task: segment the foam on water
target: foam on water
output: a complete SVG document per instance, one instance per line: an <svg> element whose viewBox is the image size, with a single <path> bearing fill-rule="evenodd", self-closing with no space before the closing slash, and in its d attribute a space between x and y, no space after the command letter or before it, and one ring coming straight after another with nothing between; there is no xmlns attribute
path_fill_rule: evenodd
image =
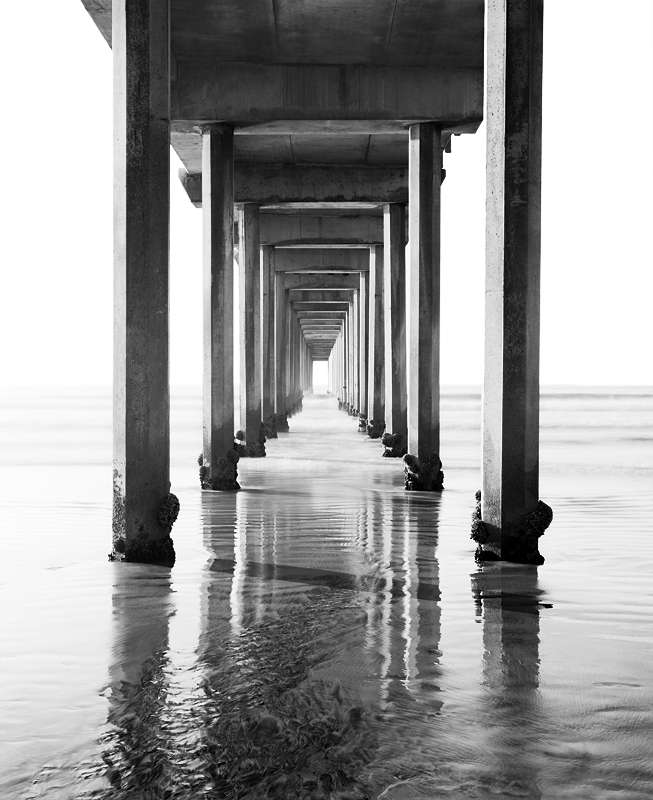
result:
<svg viewBox="0 0 653 800"><path fill-rule="evenodd" d="M291 420L291 433L269 442L267 459L240 461L240 494L200 493L195 462L201 446L201 399L192 390L173 396L172 482L183 509L173 532L178 559L174 569L106 563L110 540L110 399L107 393L14 393L2 405L0 604L2 609L0 711L0 797L5 798L391 798L649 798L653 792L652 582L653 550L650 543L653 397L642 389L543 392L541 495L554 509L554 522L542 541L544 567L475 566L468 528L479 478L480 395L459 387L442 395L444 484L442 496L405 493L400 462L380 457L381 445L357 433L357 421L338 412L333 398L307 397L304 412Z"/></svg>

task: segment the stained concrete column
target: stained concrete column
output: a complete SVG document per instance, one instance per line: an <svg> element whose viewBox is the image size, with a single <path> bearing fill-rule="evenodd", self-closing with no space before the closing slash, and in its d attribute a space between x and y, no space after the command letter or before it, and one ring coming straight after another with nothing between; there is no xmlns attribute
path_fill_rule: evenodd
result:
<svg viewBox="0 0 653 800"><path fill-rule="evenodd" d="M384 250L383 246L375 246L371 248L370 259L369 284L369 308L368 403L367 435L371 438L380 439L385 427L385 353L383 299Z"/></svg>
<svg viewBox="0 0 653 800"><path fill-rule="evenodd" d="M233 372L234 326L233 171L233 129L228 124L203 125L202 200L204 250L204 307L203 374L204 438L203 465L200 471L202 489L238 490L236 463L238 459L234 446L234 379Z"/></svg>
<svg viewBox="0 0 653 800"><path fill-rule="evenodd" d="M409 137L409 219L410 261L407 271L408 393L407 413L408 429L408 455L404 457L406 488L414 490L438 490L442 488L443 477L439 455L440 424L439 417L440 261L440 196L442 172L442 157L440 127L434 123L411 125Z"/></svg>
<svg viewBox="0 0 653 800"><path fill-rule="evenodd" d="M407 451L407 376L406 345L406 272L405 263L406 241L405 208L404 204L385 204L384 209L384 254L383 291L385 358L385 421L386 431L382 438L385 457L402 457Z"/></svg>
<svg viewBox="0 0 653 800"><path fill-rule="evenodd" d="M480 542L478 555L483 558L497 557L530 563L543 563L536 540L550 521L550 509L539 502L539 369L540 235L542 40L542 0L489 0L487 15L487 148L485 362L483 405L483 432L482 517L487 538ZM526 524L526 516L534 514L543 518Z"/></svg>
<svg viewBox="0 0 653 800"><path fill-rule="evenodd" d="M358 398L358 373L355 330L357 325L357 308L356 295L354 295L349 303L348 324L348 386L349 404L348 413L353 416L357 413L356 405Z"/></svg>
<svg viewBox="0 0 653 800"><path fill-rule="evenodd" d="M112 25L114 70L114 290L113 537L112 560L173 565L175 554L170 532L180 506L170 489L169 460L169 145L169 3L156 0L114 0Z"/></svg>
<svg viewBox="0 0 653 800"><path fill-rule="evenodd" d="M244 437L244 444L239 447L240 456L261 457L265 456L265 438L262 432L261 417L262 390L261 375L262 364L261 355L261 262L259 225L259 207L254 204L244 204L238 208L239 230L239 290L240 372L240 430Z"/></svg>
<svg viewBox="0 0 653 800"><path fill-rule="evenodd" d="M284 273L275 273L275 296L274 300L275 316L275 402L276 428L278 432L288 432L287 407L287 384L288 366L287 361L288 339L287 310L288 303L287 298L287 291L285 287Z"/></svg>
<svg viewBox="0 0 653 800"><path fill-rule="evenodd" d="M264 245L261 249L261 388L262 402L261 415L264 434L267 439L277 438L274 411L275 407L274 356L274 274L274 247Z"/></svg>
<svg viewBox="0 0 653 800"><path fill-rule="evenodd" d="M367 388L368 366L368 333L369 311L368 288L369 272L361 272L359 279L358 332L359 354L358 395L359 431L366 432L367 428L368 408L368 393Z"/></svg>

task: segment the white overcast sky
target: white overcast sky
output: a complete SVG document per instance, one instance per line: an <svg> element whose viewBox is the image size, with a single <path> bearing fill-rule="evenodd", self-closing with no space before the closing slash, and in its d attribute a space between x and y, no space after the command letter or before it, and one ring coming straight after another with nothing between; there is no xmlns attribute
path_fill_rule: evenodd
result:
<svg viewBox="0 0 653 800"><path fill-rule="evenodd" d="M545 0L541 383L546 384L653 384L653 2L649 0ZM79 0L0 0L0 76L2 91L0 214L2 281L0 295L1 384L111 384L112 364L112 108L111 53ZM443 189L442 308L442 384L482 383L484 266L484 128L476 135L455 138L452 153L444 157L448 176ZM172 158L171 262L171 383L201 384L201 212L192 207L176 180L178 161Z"/></svg>

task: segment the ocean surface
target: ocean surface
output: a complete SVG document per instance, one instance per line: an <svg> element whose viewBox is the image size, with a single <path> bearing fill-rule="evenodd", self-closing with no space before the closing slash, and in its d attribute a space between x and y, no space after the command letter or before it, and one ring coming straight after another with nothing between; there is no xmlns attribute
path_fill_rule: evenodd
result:
<svg viewBox="0 0 653 800"><path fill-rule="evenodd" d="M241 493L200 492L196 462L202 443L200 389L172 392L172 490L181 500L181 514L172 532L178 558L174 568L108 563L111 540L111 396L103 389L14 389L0 392L0 799L16 799L303 798L307 800L536 798L540 800L651 800L653 784L653 390L644 388L544 388L541 405L541 497L554 508L554 521L540 543L544 566L475 565L469 532L475 492L480 486L480 392L468 387L451 387L442 394L442 454L446 486L441 495L404 492L401 461L381 458L382 445L357 432L357 421L338 411L335 399L319 394L306 397L303 412L290 420L291 432L269 442L267 458L240 460Z"/></svg>

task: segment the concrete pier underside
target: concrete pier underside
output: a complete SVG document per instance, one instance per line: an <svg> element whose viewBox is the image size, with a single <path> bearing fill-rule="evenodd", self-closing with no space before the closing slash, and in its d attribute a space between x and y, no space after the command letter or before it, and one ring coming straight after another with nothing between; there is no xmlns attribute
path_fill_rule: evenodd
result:
<svg viewBox="0 0 653 800"><path fill-rule="evenodd" d="M514 542L538 506L539 178L541 97L541 0L490 0L488 66L484 64L484 0L412 0L351 0L344 6L318 0L261 0L244 8L239 0L115 0L96 0L81 0L114 50L117 93L117 242L128 241L135 235L143 237L133 267L163 275L154 291L123 280L125 258L116 250L116 319L136 300L160 311L151 331L117 326L116 433L117 497L113 536L127 552L137 537L161 538L162 530L135 522L120 509L141 506L147 516L168 494L167 335L167 161L148 174L155 150L132 148L128 136L153 137L159 150L170 142L185 165L180 178L191 202L202 210L204 227L204 440L199 462L201 487L206 490L238 489L237 464L241 455L264 455L265 440L289 429L288 419L301 410L303 393L312 389L312 363L328 362L330 388L345 412L359 416L360 432L383 441L378 455L404 456L406 489L439 492L443 486L439 449L440 187L444 178L443 159L454 135L475 133L482 120L485 75L489 85L488 270L483 491L474 529L482 553L533 562L533 552L524 560ZM157 393L143 424L145 438L158 443L144 459L125 448L125 426L131 418L143 419L139 403ZM234 325L239 325L241 406L238 438L234 405ZM139 196L121 193L120 152L139 180L151 173L153 182L133 185ZM239 271L240 303L235 317L232 300L235 267ZM155 496L146 499L138 483L150 485L150 475L157 475ZM148 353L131 358L139 336L148 338ZM134 367L140 381L138 394L129 387ZM527 199L524 209L513 213L517 196Z"/></svg>

